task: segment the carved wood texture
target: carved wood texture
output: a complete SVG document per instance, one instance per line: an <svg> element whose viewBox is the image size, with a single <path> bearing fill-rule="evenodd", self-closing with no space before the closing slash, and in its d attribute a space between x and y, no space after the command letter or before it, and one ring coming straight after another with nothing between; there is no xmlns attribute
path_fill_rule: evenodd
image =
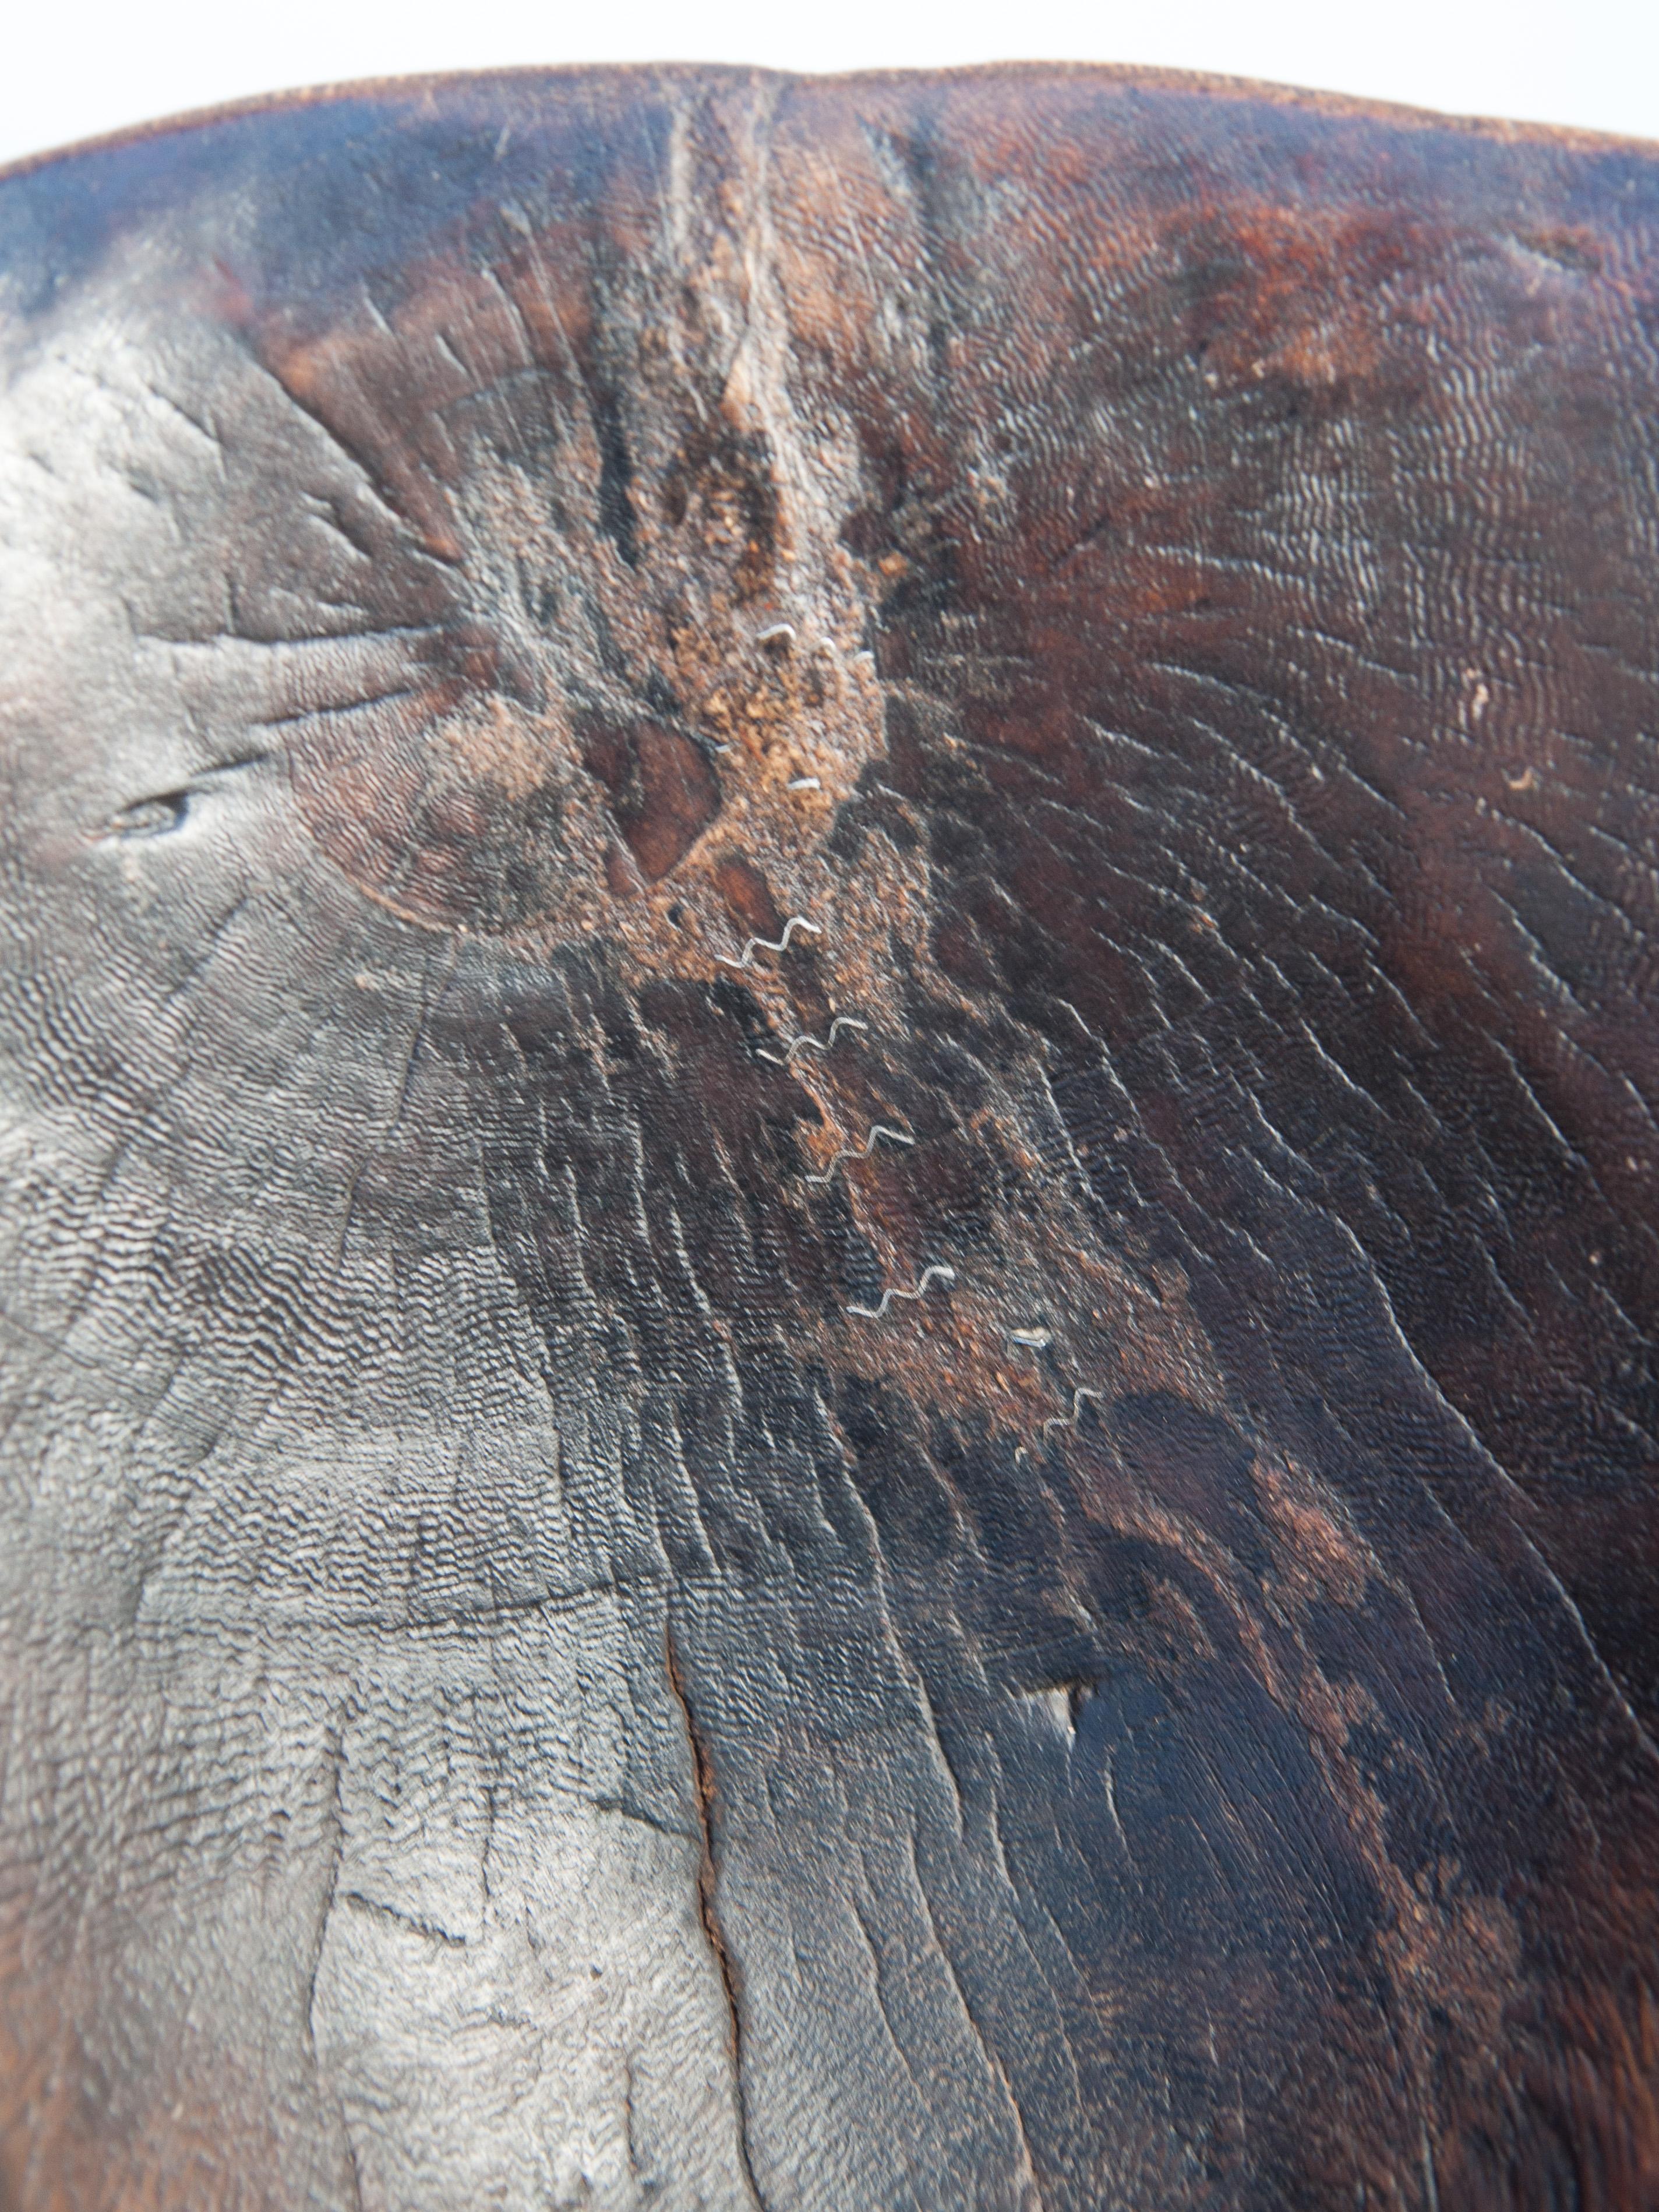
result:
<svg viewBox="0 0 1659 2212"><path fill-rule="evenodd" d="M1659 1170L1659 170L1652 149L1103 70L812 82L689 69L394 83L207 118L15 170L0 188L0 2200L21 2212L630 2207L814 2212L1561 2212L1659 2204L1656 1200Z"/></svg>

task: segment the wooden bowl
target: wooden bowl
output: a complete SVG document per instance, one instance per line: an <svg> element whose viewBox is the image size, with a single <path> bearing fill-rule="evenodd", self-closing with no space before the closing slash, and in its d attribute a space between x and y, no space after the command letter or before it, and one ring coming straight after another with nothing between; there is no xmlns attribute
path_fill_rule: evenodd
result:
<svg viewBox="0 0 1659 2212"><path fill-rule="evenodd" d="M0 185L0 2199L20 2212L766 2207L766 2212L1454 2212L1659 2204L1659 162L1652 148L1140 72L1046 67L813 81L714 69L538 72L358 87L192 118L11 169Z"/></svg>

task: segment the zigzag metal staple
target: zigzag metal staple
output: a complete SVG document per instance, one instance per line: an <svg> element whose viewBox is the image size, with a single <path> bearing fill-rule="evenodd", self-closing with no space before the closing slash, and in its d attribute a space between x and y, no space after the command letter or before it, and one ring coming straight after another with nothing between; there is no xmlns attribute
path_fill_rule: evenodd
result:
<svg viewBox="0 0 1659 2212"><path fill-rule="evenodd" d="M832 1021L827 1036L823 1040L808 1035L799 1036L791 1042L783 1055L780 1056L763 1050L757 1050L757 1056L775 1066L787 1066L798 1053L809 1048L822 1054L829 1052L841 1030L847 1030L868 1034L868 1024L859 1018L836 1015Z"/></svg>
<svg viewBox="0 0 1659 2212"><path fill-rule="evenodd" d="M951 1283L956 1280L956 1270L944 1263L934 1263L925 1268L914 1288L909 1290L889 1288L883 1292L879 1304L873 1308L855 1304L848 1306L845 1310L848 1314L872 1320L878 1320L884 1316L895 1299L914 1301L922 1298L933 1280Z"/></svg>
<svg viewBox="0 0 1659 2212"><path fill-rule="evenodd" d="M787 950L793 935L798 932L815 936L823 934L820 927L802 915L791 915L786 921L780 940L774 941L751 936L744 945L741 957L735 958L721 955L715 956L716 963L739 970L752 969L756 951L765 951L780 954Z"/></svg>
<svg viewBox="0 0 1659 2212"><path fill-rule="evenodd" d="M871 1157L878 1139L884 1138L891 1142L913 1147L916 1139L908 1133L884 1124L876 1123L872 1127L862 1148L844 1147L838 1151L823 1173L805 1176L805 1181L809 1186L827 1187L833 1179L838 1166L844 1161L862 1161Z"/></svg>
<svg viewBox="0 0 1659 2212"><path fill-rule="evenodd" d="M1091 1388L1078 1388L1073 1391L1072 1409L1069 1415L1051 1417L1042 1423L1042 1432L1045 1437L1056 1429L1078 1426L1083 1400L1089 1399L1098 1404L1105 1404L1103 1393Z"/></svg>

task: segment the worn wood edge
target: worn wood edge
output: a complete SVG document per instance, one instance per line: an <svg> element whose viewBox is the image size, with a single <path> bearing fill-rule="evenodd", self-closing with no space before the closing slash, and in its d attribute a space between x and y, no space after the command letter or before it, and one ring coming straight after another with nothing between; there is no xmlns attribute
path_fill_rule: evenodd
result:
<svg viewBox="0 0 1659 2212"><path fill-rule="evenodd" d="M27 155L0 167L0 186L71 159L121 150L156 138L204 131L248 118L363 100L433 103L441 93L500 86L516 91L573 89L599 79L613 85L632 80L641 88L715 82L883 88L924 81L943 86L1000 81L1013 83L1091 81L1128 93L1142 90L1299 110L1337 120L1370 121L1403 130L1440 131L1507 143L1534 143L1586 154L1626 151L1659 158L1659 138L1595 131L1575 125L1454 112L1265 80L1143 64L1008 59L959 67L807 73L714 62L539 64L342 80L283 89L169 114Z"/></svg>

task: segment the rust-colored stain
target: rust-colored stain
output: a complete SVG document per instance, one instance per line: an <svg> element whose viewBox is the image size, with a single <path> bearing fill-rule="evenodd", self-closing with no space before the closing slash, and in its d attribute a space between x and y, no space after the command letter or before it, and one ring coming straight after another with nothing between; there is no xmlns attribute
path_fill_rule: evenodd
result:
<svg viewBox="0 0 1659 2212"><path fill-rule="evenodd" d="M719 788L711 768L690 740L676 731L647 721L624 727L600 721L584 732L584 763L605 787L621 832L646 877L655 883L676 866L720 811Z"/></svg>

